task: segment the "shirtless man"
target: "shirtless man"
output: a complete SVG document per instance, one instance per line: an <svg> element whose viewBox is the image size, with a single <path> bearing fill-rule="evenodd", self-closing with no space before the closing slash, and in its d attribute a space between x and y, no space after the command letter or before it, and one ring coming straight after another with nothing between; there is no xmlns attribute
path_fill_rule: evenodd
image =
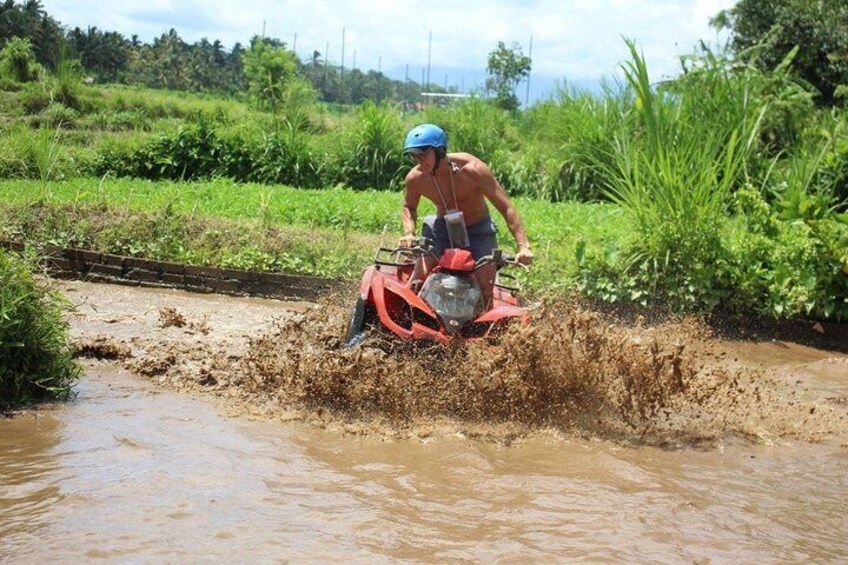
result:
<svg viewBox="0 0 848 565"><path fill-rule="evenodd" d="M411 130L405 141L404 152L412 156L417 163L405 178L405 199L402 211L403 234L398 245L406 247L412 245L416 239L417 207L422 196L432 201L437 208L437 215L424 218L422 236L434 240L438 257L451 245L444 216L455 209L462 213L470 242L469 248L475 259L492 254L497 245L495 224L490 217L486 202L487 198L504 218L519 248L515 260L528 266L534 258L519 215L511 200L485 163L468 153L447 153L447 141L443 130L433 124L423 124ZM485 297L490 298L495 272L494 264L478 269L478 277ZM411 284L424 279L437 262L431 257L425 257L411 278Z"/></svg>

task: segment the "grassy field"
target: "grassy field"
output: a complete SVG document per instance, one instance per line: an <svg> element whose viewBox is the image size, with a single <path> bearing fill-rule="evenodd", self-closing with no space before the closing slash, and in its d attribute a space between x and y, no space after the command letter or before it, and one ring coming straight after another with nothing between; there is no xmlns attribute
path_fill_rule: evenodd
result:
<svg viewBox="0 0 848 565"><path fill-rule="evenodd" d="M0 180L1 237L200 264L294 272L355 280L369 262L377 245L394 245L401 233L400 219L401 195L391 191L356 191L345 189L303 190L281 185L237 184L226 181L183 183L142 181L126 179L77 179L54 182ZM536 250L537 265L527 277L533 288L572 286L577 275L576 249L602 249L624 238L628 231L619 208L610 204L552 203L518 197L516 201ZM499 223L501 247L510 250L514 242L502 219ZM432 205L423 202L420 215L434 212Z"/></svg>
<svg viewBox="0 0 848 565"><path fill-rule="evenodd" d="M523 215L538 261L528 276L530 288L575 291L606 301L702 312L720 309L784 317L848 320L848 111L845 107L817 108L814 93L792 79L787 66L768 71L736 66L733 61L705 49L676 80L657 82L635 44L628 42L632 57L622 65L625 83L600 95L565 91L523 112L509 113L480 98L414 112L368 101L358 106L338 107L294 95L274 113L248 101L122 86L85 86L73 77L44 74L32 82L0 80L0 236L199 264L356 279L378 245L394 243L400 231L401 182L411 163L401 155L404 133L416 123L433 122L446 129L450 150L471 152L488 163ZM501 245L509 250L512 240L501 221Z"/></svg>

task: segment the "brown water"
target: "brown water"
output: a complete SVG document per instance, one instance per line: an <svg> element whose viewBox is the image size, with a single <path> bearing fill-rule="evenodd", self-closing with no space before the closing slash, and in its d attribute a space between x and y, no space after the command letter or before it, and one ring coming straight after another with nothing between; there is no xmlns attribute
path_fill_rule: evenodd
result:
<svg viewBox="0 0 848 565"><path fill-rule="evenodd" d="M397 395L392 406L371 403L368 413L347 404L353 397L372 401L363 392L341 400L320 388L298 405L291 396L304 390L282 382L280 370L293 368L278 359L245 384L245 368L274 352L269 344L294 339L288 320L310 306L74 283L64 289L80 305L72 327L74 337L102 357L111 350L117 361L88 360L77 400L0 420L0 562L105 562L257 561L450 562L602 561L651 562L841 562L847 559L848 436L843 432L848 356L779 342L719 344L709 346L714 378L731 375L739 394L735 402L700 401L702 416L692 417L689 388L674 389L651 405L673 413L649 435L627 410L601 410L620 395L593 395L604 402L581 414L570 405L541 417L524 415L518 408L535 406L533 399L514 400L519 390L502 358L499 389L490 383L475 392L481 402L508 399L511 409L444 413L419 407L416 417L400 418L393 410L407 400L388 382L379 391ZM319 367L305 354L296 368L312 367L312 378L368 367L378 348L351 357L327 344L313 347L326 361ZM286 392L274 402L266 387L273 376ZM300 321L300 335L314 342L319 334ZM429 400L438 401L455 389L447 385ZM633 330L629 341L646 340L646 332ZM693 434L701 417L710 432ZM596 383L598 390L616 389L609 380ZM274 339L246 339L264 332ZM796 418L815 411L803 425ZM587 416L607 419L593 426Z"/></svg>

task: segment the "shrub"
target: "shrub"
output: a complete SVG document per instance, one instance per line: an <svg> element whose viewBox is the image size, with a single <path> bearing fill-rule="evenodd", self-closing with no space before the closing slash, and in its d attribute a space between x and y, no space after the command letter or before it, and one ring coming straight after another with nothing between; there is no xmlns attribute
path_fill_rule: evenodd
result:
<svg viewBox="0 0 848 565"><path fill-rule="evenodd" d="M29 39L22 39L18 37L13 37L6 44L0 52L0 65L5 74L20 83L37 81L42 71L41 67L37 62Z"/></svg>
<svg viewBox="0 0 848 565"><path fill-rule="evenodd" d="M747 126L744 122L706 131L693 127L685 118L685 99L681 101L665 96L651 87L644 60L629 42L633 60L625 66L625 75L634 92L640 136L627 135L615 138L612 163L602 162L597 165L607 171L609 198L623 208L632 222L634 233L628 252L619 259L623 282L631 281L640 289L648 289L654 300L665 301L673 308L711 310L722 298L719 269L725 254L721 238L726 219L728 199L743 171L743 165L757 132L756 126Z"/></svg>
<svg viewBox="0 0 848 565"><path fill-rule="evenodd" d="M269 134L263 134L261 142L250 148L253 153L250 169L246 177L234 177L241 181L252 181L264 183L280 183L307 188L317 188L320 184L321 167L315 159L309 144L308 135L288 120L283 120L277 131ZM232 158L231 163L234 170L240 161L231 151ZM241 164L241 170L248 168ZM231 147L240 147L240 143Z"/></svg>
<svg viewBox="0 0 848 565"><path fill-rule="evenodd" d="M339 183L356 189L377 188L388 188L396 186L403 177L402 171L404 167L402 148L404 131L396 110L387 106L379 106L367 100L358 111L355 122L351 126L343 145L341 157L342 162L337 171Z"/></svg>
<svg viewBox="0 0 848 565"><path fill-rule="evenodd" d="M778 318L805 316L842 321L848 320L848 224L836 217L781 220L779 215L771 210L760 192L750 187L735 193L737 217L741 222L728 244L732 259L727 285L734 290L731 301L724 306L757 311Z"/></svg>
<svg viewBox="0 0 848 565"><path fill-rule="evenodd" d="M604 199L603 189L606 179L604 167L598 167L599 162L610 166L614 140L627 130L632 104L632 97L630 91L606 87L602 98L572 90L560 89L555 100L540 104L530 110L524 128L540 145L553 148L547 154L544 183L526 195L558 201L569 200L590 201Z"/></svg>
<svg viewBox="0 0 848 565"><path fill-rule="evenodd" d="M472 98L444 108L436 107L428 110L424 120L438 125L444 129L448 138L448 150L454 152L461 151L473 154L491 166L495 171L499 168L496 159L497 155L507 149L508 125L511 121L510 114L493 106L478 98Z"/></svg>
<svg viewBox="0 0 848 565"><path fill-rule="evenodd" d="M40 114L36 116L34 121L40 126L49 128L68 127L74 127L80 115L72 108L68 107L61 103L57 102L49 105Z"/></svg>
<svg viewBox="0 0 848 565"><path fill-rule="evenodd" d="M5 409L46 399L66 399L70 397L72 384L80 373L79 367L73 362L67 336L68 325L63 318L64 300L57 294L46 289L35 280L31 272L32 260L0 250L0 408Z"/></svg>
<svg viewBox="0 0 848 565"><path fill-rule="evenodd" d="M39 179L43 181L54 180L63 176L70 167L64 155L64 149L60 146L59 131L46 128L33 130L25 126L16 126L10 130L6 138L0 141L0 177Z"/></svg>

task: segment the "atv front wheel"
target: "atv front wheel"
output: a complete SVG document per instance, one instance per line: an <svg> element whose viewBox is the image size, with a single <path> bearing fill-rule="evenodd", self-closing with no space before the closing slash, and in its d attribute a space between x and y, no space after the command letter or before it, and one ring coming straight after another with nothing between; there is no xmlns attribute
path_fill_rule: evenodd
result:
<svg viewBox="0 0 848 565"><path fill-rule="evenodd" d="M345 341L345 347L350 348L362 343L366 337L369 324L369 318L367 310L368 306L365 300L359 297L353 309L348 325Z"/></svg>

